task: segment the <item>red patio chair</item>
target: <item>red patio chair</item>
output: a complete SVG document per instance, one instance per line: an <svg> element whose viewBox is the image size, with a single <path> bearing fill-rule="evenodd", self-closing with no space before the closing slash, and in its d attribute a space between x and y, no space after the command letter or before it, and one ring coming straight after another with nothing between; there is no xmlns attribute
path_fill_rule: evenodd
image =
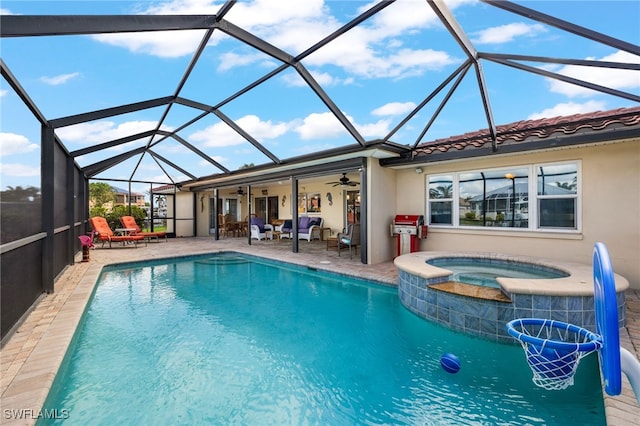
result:
<svg viewBox="0 0 640 426"><path fill-rule="evenodd" d="M109 227L108 223L104 217L96 216L89 219L93 229L97 234L98 239L102 242L102 247L107 241L109 244L109 248L111 248L111 242L122 242L124 246L125 244L132 241L137 249L137 241L144 241L144 236L134 235L115 235L113 231Z"/></svg>
<svg viewBox="0 0 640 426"><path fill-rule="evenodd" d="M159 238L163 238L167 240L166 232L161 231L155 232L142 232L135 219L133 216L123 216L119 219L124 228L133 229L135 230L131 232L131 235L143 236L145 239L150 240L152 237L159 241Z"/></svg>

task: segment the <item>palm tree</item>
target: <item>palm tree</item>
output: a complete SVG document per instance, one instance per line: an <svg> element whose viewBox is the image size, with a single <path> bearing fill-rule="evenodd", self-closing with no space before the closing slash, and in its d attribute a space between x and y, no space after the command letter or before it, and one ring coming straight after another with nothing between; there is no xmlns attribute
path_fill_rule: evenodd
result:
<svg viewBox="0 0 640 426"><path fill-rule="evenodd" d="M430 188L429 192L430 198L451 198L452 196L452 184L448 184L450 185L443 186L439 186L435 188Z"/></svg>
<svg viewBox="0 0 640 426"><path fill-rule="evenodd" d="M11 201L16 202L24 202L26 201L31 202L40 199L40 192L39 188L31 186L24 188L20 186L13 187L8 185L6 190L0 192L1 197L3 201L7 202Z"/></svg>

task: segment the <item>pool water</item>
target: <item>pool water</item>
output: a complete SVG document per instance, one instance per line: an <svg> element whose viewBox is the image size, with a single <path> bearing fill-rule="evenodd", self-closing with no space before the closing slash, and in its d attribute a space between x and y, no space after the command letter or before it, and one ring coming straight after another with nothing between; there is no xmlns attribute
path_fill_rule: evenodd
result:
<svg viewBox="0 0 640 426"><path fill-rule="evenodd" d="M492 259L488 259L472 257L444 257L432 259L427 261L428 264L450 270L452 273L449 280L470 284L496 288L501 288L496 278L500 277L511 278L534 279L548 279L559 278L569 276L563 271L548 267L520 262Z"/></svg>
<svg viewBox="0 0 640 426"><path fill-rule="evenodd" d="M235 424L258 425L318 424L327 425L364 424L497 424L528 425L605 424L603 400L595 354L582 360L574 386L562 391L546 391L534 385L521 346L494 343L458 333L417 317L400 304L396 289L328 273L229 254L220 254L107 268L102 275L43 409L69 410L65 424ZM440 366L440 357L448 351L457 355L463 365L457 374L446 373ZM39 424L56 422L42 419Z"/></svg>

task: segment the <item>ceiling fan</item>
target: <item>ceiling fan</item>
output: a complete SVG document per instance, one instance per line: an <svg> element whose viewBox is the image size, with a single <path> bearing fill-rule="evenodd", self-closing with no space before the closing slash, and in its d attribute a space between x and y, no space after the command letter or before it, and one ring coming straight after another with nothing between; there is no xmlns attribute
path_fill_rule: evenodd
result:
<svg viewBox="0 0 640 426"><path fill-rule="evenodd" d="M242 187L238 187L238 189L229 193L231 195L236 195L240 196L244 195L244 189L243 191Z"/></svg>
<svg viewBox="0 0 640 426"><path fill-rule="evenodd" d="M326 184L332 184L332 186L355 186L359 185L359 182L356 182L349 179L346 175L346 173L343 173L341 178L336 182L329 182Z"/></svg>

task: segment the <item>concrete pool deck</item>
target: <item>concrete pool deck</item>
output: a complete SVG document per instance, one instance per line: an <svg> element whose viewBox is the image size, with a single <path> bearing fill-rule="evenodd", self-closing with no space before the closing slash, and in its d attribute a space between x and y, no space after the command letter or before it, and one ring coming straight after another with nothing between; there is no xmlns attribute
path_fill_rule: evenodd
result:
<svg viewBox="0 0 640 426"><path fill-rule="evenodd" d="M90 251L90 262L79 262L67 268L56 280L54 294L44 294L11 336L4 342L0 352L0 405L2 409L1 425L28 425L36 423L38 414L61 417L74 414L63 411L42 414L41 409L101 270L104 265L129 261L146 260L231 250L364 278L395 286L397 282L396 268L392 261L374 265L362 265L356 255L352 261L344 254L339 258L336 251L327 251L325 242L312 242L300 241L299 253L292 253L289 241L254 241L250 247L244 238L232 238L216 241L210 237L170 239L166 242L151 242L147 246L102 248ZM616 397L604 396L607 425L640 425L640 409L628 381L623 374L623 393ZM626 327L621 330L621 345L640 358L640 290L626 290Z"/></svg>

